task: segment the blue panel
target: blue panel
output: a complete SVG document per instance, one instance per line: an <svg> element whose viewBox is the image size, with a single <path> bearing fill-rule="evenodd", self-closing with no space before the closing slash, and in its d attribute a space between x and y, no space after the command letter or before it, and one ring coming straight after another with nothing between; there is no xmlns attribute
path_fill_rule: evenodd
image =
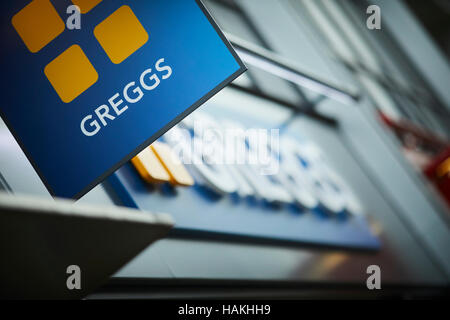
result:
<svg viewBox="0 0 450 320"><path fill-rule="evenodd" d="M37 53L30 52L12 25L11 18L31 1L1 1L1 29L2 49L0 53L0 68L2 72L2 101L0 113L51 193L57 196L78 198L159 136L243 71L243 66L206 15L200 3L194 0L170 0L135 1L111 0L103 1L88 13L82 15L81 30L66 30ZM149 35L148 41L120 64L114 64L94 36L93 28L123 5L129 6ZM69 103L63 103L44 73L44 67L73 44L79 45L99 75L98 81ZM163 80L155 90L145 91L143 98L137 103L128 103L128 109L111 121L94 136L86 136L80 129L81 120L89 114L95 116L94 109L108 103L108 99L118 93L123 101L123 88L132 81L139 82L140 75L149 67L157 74L155 63L161 58L174 70L170 78ZM67 19L66 9L71 1L52 1L62 20Z"/></svg>

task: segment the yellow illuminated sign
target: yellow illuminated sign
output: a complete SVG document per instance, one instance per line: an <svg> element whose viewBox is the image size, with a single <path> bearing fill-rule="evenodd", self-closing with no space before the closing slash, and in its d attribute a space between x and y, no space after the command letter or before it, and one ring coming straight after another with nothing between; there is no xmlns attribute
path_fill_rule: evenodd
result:
<svg viewBox="0 0 450 320"><path fill-rule="evenodd" d="M147 147L131 160L131 162L134 166L138 172L142 179L149 183L161 183L170 181L170 177L169 175L151 148Z"/></svg>
<svg viewBox="0 0 450 320"><path fill-rule="evenodd" d="M193 179L179 159L168 145L160 142L155 142L150 146L168 173L170 177L170 182L174 185L187 186L191 186L195 183Z"/></svg>
<svg viewBox="0 0 450 320"><path fill-rule="evenodd" d="M167 144L159 142L154 142L151 146L145 149L130 161L138 172L141 178L150 183L158 183L169 182L173 185L180 186L192 186L195 182L185 167L179 160Z"/></svg>

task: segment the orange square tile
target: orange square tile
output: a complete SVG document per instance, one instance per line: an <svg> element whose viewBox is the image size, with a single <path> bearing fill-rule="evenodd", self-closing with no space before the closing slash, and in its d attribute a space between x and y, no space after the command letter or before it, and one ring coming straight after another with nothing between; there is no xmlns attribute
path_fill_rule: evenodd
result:
<svg viewBox="0 0 450 320"><path fill-rule="evenodd" d="M15 29L29 50L34 53L39 51L63 32L65 28L65 24L49 0L33 0L16 14L12 18L12 24Z"/></svg>
<svg viewBox="0 0 450 320"><path fill-rule="evenodd" d="M44 73L63 102L68 103L72 101L95 83L98 79L98 74L79 45L73 45L66 50L48 64L44 69Z"/></svg>
<svg viewBox="0 0 450 320"><path fill-rule="evenodd" d="M146 43L149 38L148 34L129 6L122 6L95 27L94 34L96 38L112 62L118 64L122 62Z"/></svg>

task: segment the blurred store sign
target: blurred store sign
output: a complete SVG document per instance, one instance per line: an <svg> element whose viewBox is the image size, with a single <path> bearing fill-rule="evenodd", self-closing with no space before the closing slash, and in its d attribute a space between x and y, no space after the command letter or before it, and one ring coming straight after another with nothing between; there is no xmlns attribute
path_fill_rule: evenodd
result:
<svg viewBox="0 0 450 320"><path fill-rule="evenodd" d="M320 149L310 141L297 141L291 138L278 136L269 138L266 128L248 129L236 121L226 120L222 126L210 116L197 112L187 118L163 136L163 142L155 142L131 161L142 179L151 183L169 182L172 186L192 186L194 182L202 185L221 195L234 193L241 197L254 197L272 203L295 205L303 209L313 209L319 207L329 213L336 214L343 212L361 214L363 210L353 193L340 176L328 164ZM165 150L166 156L161 156L161 150ZM189 174L188 170L193 173L194 181Z"/></svg>
<svg viewBox="0 0 450 320"><path fill-rule="evenodd" d="M204 110L195 112L166 133L163 137L135 157L107 180L118 201L127 206L147 210L170 212L177 221L173 233L185 236L238 237L276 241L312 243L319 245L372 249L378 249L380 244L370 227L366 209L349 185L333 168L320 148L310 140L294 132L280 131L255 115L231 111L226 108L221 109L216 105L210 105Z"/></svg>

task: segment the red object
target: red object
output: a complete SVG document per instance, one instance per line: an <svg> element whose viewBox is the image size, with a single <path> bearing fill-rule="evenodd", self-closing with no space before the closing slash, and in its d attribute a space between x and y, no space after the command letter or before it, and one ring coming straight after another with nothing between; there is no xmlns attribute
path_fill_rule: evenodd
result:
<svg viewBox="0 0 450 320"><path fill-rule="evenodd" d="M432 182L442 195L450 209L450 144L446 141L429 131L419 127L407 120L394 120L379 111L381 121L391 130L395 133L402 143L405 155L409 155L408 159L412 162L415 167L420 168L426 177Z"/></svg>
<svg viewBox="0 0 450 320"><path fill-rule="evenodd" d="M412 136L423 145L427 147L427 149L431 149L438 153L449 146L449 142L444 140L436 135L430 131L422 128L416 125L405 119L397 121L392 119L380 111L379 113L380 118L385 125L386 125L393 131L401 138L405 136Z"/></svg>

